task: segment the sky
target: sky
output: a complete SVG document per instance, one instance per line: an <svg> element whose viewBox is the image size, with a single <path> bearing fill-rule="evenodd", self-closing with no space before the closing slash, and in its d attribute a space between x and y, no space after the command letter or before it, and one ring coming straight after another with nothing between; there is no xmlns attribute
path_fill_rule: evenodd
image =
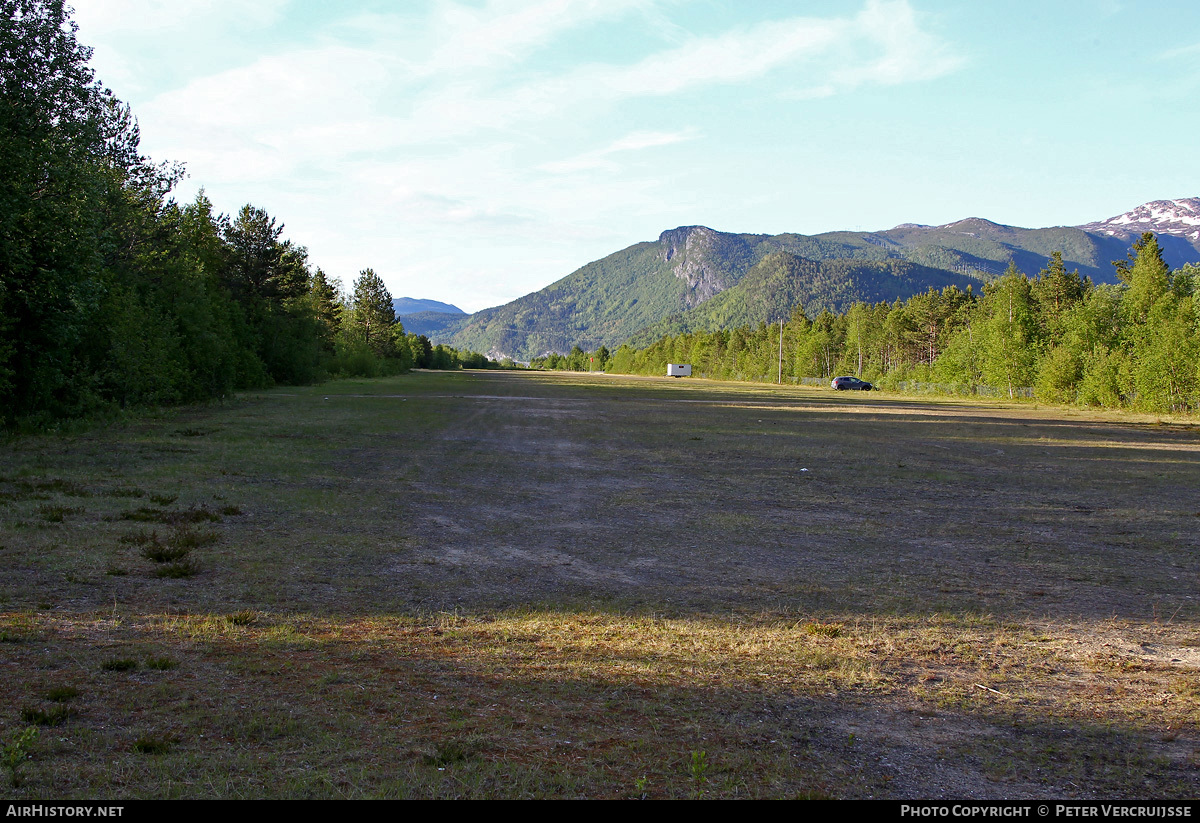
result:
<svg viewBox="0 0 1200 823"><path fill-rule="evenodd" d="M938 225L973 216L1024 227L1080 224L1117 215L1150 200L1200 196L1200 4L1193 2L882 0L847 2L683 0L404 0L74 0L74 17L99 79L131 106L141 128L143 152L155 161L182 161L189 174L172 195L188 203L202 189L218 211L234 214L247 202L268 211L323 270L348 286L368 266L382 276L393 296L441 300L471 312L541 289L589 262L683 224L762 234L883 230L904 222Z"/></svg>

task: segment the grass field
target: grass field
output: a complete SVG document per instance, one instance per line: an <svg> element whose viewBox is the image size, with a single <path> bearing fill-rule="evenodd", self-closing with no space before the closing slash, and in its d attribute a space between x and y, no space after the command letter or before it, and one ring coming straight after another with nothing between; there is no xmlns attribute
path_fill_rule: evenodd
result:
<svg viewBox="0 0 1200 823"><path fill-rule="evenodd" d="M6 797L1194 797L1200 794L1200 498L1200 432L1190 424L999 403L836 395L828 390L561 374L435 373L267 392L220 406L171 411L86 435L25 438L0 446L0 667L0 740Z"/></svg>

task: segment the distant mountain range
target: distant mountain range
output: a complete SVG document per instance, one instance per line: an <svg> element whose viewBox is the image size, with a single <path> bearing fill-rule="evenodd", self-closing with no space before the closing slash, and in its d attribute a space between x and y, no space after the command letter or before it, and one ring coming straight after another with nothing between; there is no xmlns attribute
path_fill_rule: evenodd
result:
<svg viewBox="0 0 1200 823"><path fill-rule="evenodd" d="M434 300L403 297L392 299L393 308L406 333L422 334L431 339L440 342L447 328L457 328L457 324L469 315L456 306Z"/></svg>
<svg viewBox="0 0 1200 823"><path fill-rule="evenodd" d="M833 232L812 236L795 234L765 235L724 233L699 225L663 231L657 241L638 243L585 266L541 290L503 305L467 315L450 306L451 311L422 310L402 317L405 328L460 348L523 360L555 351L565 354L574 344L591 351L603 344L612 348L636 335L642 343L669 331L728 327L787 317L798 304L811 314L827 309L840 312L857 301L892 301L946 285L977 286L1002 274L1010 262L1031 277L1043 268L1054 251L1062 252L1066 265L1097 282L1116 282L1112 261L1124 259L1133 240L1146 230L1157 233L1169 266L1200 262L1200 198L1154 201L1119 216L1081 226L1025 229L973 217L941 226L903 224L881 232Z"/></svg>
<svg viewBox="0 0 1200 823"><path fill-rule="evenodd" d="M427 312L452 314L457 315L466 315L461 309L453 305L433 300L404 297L400 298L393 298L392 303L394 311L397 317Z"/></svg>

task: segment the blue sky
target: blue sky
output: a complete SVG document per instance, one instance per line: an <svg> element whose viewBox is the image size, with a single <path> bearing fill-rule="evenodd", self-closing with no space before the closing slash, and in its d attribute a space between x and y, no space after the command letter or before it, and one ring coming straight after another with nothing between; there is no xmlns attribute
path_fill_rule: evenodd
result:
<svg viewBox="0 0 1200 823"><path fill-rule="evenodd" d="M186 163L189 174L175 196L190 201L202 186L219 210L231 213L251 202L286 224L285 236L309 248L311 260L347 285L367 266L382 275L394 295L439 299L473 312L539 289L586 263L680 225L703 224L722 231L766 233L885 229L902 222L940 224L975 215L1018 226L1074 225L1118 214L1149 200L1200 195L1200 3L1168 2L730 2L711 0L529 0L525 2L315 2L291 0L77 0L75 17L100 79L134 108L149 157Z"/></svg>

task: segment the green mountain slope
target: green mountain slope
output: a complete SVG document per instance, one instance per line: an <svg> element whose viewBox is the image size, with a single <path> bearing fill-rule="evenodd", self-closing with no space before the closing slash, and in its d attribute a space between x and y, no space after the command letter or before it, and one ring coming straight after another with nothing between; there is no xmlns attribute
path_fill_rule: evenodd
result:
<svg viewBox="0 0 1200 823"><path fill-rule="evenodd" d="M699 225L664 231L656 242L639 243L589 264L548 287L502 306L477 312L460 325L447 325L442 333L454 347L524 359L555 351L564 353L576 344L589 351L602 345L617 346L641 330L700 305L736 285L748 271L768 255L782 251L805 257L884 261L897 255L868 242L855 242L850 234L846 238L722 233Z"/></svg>
<svg viewBox="0 0 1200 823"><path fill-rule="evenodd" d="M432 340L448 337L465 325L469 316L464 312L455 313L431 311L422 311L397 317L406 333L424 335Z"/></svg>
<svg viewBox="0 0 1200 823"><path fill-rule="evenodd" d="M932 227L902 226L878 234L905 249L904 256L915 262L965 273L976 272L985 278L1002 274L1010 261L1031 277L1040 270L1054 251L1061 251L1067 266L1098 282L1116 282L1111 260L1125 257L1129 244L1116 238L1095 235L1073 227L1026 229L1002 225L980 218L970 218L944 226Z"/></svg>
<svg viewBox="0 0 1200 823"><path fill-rule="evenodd" d="M1031 277L1045 266L1051 253L1061 251L1067 266L1098 282L1115 282L1111 261L1126 257L1128 240L1071 227L1024 229L971 218L942 226L902 225L883 232L835 232L812 236L794 234L766 235L722 233L699 225L664 231L657 241L636 244L583 267L546 288L502 306L487 309L454 322L436 318L431 337L459 348L523 360L553 352L566 353L575 344L589 351L603 345L614 347L636 335L667 329L678 331L679 322L706 328L766 319L768 307L802 305L809 311L844 307L857 300L894 300L953 283L964 286L968 277L982 282L1000 275L1011 262ZM1181 240L1171 250L1170 265L1200 261L1200 251ZM783 252L797 259L777 258L741 291L724 297L767 257Z"/></svg>
<svg viewBox="0 0 1200 823"><path fill-rule="evenodd" d="M840 313L856 302L892 302L932 288L939 289L953 285L965 290L979 284L974 278L899 260L876 261L846 258L824 261L809 260L784 251L768 254L747 273L739 283L687 312L666 319L638 333L631 341L636 345L647 345L664 335L703 330L707 331L772 322L790 317L794 308L800 306L811 318L825 309Z"/></svg>
<svg viewBox="0 0 1200 823"><path fill-rule="evenodd" d="M639 330L700 303L732 286L767 250L756 252L758 236L719 233L703 227L688 227L662 233L657 242L640 243L589 264L548 287L502 306L477 312L452 336L451 343L456 347L525 359L553 351L566 352L575 344L591 351L601 345L617 345Z"/></svg>

